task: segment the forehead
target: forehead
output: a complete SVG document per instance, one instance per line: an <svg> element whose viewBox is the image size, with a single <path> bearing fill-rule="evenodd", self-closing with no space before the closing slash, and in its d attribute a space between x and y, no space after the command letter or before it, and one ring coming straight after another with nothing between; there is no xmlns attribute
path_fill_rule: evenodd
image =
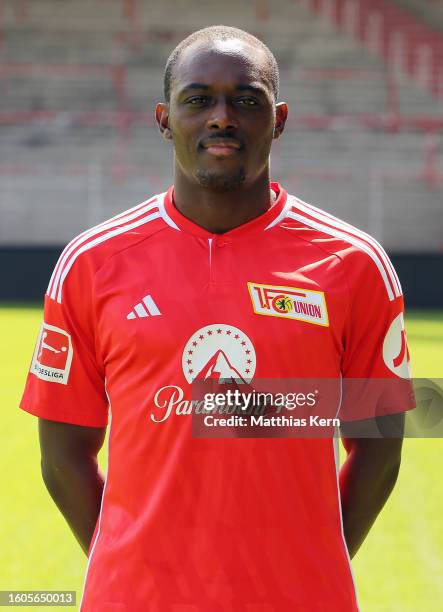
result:
<svg viewBox="0 0 443 612"><path fill-rule="evenodd" d="M233 39L210 42L197 42L184 49L179 58L175 67L172 82L172 90L179 91L191 83L201 83L212 87L235 86L236 84L261 83L270 91L272 88L267 67L268 59L263 49L245 41L233 38Z"/></svg>

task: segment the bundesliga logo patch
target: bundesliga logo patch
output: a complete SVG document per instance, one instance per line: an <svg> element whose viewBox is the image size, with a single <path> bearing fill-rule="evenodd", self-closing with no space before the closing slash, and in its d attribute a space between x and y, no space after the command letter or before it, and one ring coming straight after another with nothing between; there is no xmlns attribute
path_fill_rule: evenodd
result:
<svg viewBox="0 0 443 612"><path fill-rule="evenodd" d="M40 379L61 384L67 384L72 360L73 351L70 335L65 331L57 327L43 322L35 349L30 371Z"/></svg>
<svg viewBox="0 0 443 612"><path fill-rule="evenodd" d="M253 307L254 313L263 315L288 318L324 326L329 326L329 322L324 293L320 291L309 290L302 288L266 285L249 282L247 283Z"/></svg>

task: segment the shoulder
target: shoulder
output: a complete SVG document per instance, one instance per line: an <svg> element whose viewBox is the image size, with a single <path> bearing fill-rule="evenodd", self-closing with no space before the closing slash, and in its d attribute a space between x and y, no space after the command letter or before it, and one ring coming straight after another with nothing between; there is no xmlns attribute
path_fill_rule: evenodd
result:
<svg viewBox="0 0 443 612"><path fill-rule="evenodd" d="M383 247L371 235L348 223L294 196L289 195L285 215L280 224L284 228L295 231L298 237L309 242L340 259L350 284L363 283L383 285L390 301L402 295L401 285L393 265Z"/></svg>
<svg viewBox="0 0 443 612"><path fill-rule="evenodd" d="M76 281L81 285L96 274L95 273L109 258L168 227L171 223L164 210L164 193L158 194L139 204L83 232L71 240L62 252L52 274L46 293L50 299L61 302L63 293L63 286L67 278L75 277Z"/></svg>

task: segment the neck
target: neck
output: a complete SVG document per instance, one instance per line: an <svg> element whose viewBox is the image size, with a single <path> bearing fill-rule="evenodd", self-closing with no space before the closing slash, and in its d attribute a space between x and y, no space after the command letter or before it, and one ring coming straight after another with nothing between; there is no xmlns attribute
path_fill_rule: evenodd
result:
<svg viewBox="0 0 443 612"><path fill-rule="evenodd" d="M174 185L174 203L177 209L186 217L201 227L212 233L223 233L248 222L266 212L272 206L268 168L253 184L245 184L236 189L223 192L214 191L204 187L195 182L191 182L180 172L175 172Z"/></svg>

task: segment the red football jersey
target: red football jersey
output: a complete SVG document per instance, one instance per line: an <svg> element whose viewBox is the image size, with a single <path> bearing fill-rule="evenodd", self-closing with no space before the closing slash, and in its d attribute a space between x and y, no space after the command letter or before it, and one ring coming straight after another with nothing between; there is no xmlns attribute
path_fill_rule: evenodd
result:
<svg viewBox="0 0 443 612"><path fill-rule="evenodd" d="M192 430L192 382L197 378L238 378L253 386L254 380L268 379L408 377L408 363L401 288L396 273L382 248L370 236L288 194L277 184L271 184L278 197L268 212L222 235L214 235L185 218L173 205L173 188L78 236L64 249L51 278L45 299L44 319L21 404L22 409L44 418L91 427L106 427L110 413L109 462L99 519L91 546L81 610L85 612L211 612L354 611L358 609L349 558L342 531L336 448L332 438L246 437L195 437ZM338 405L338 416L349 419L370 416L361 412L353 416ZM402 411L410 408L400 402L393 410Z"/></svg>

